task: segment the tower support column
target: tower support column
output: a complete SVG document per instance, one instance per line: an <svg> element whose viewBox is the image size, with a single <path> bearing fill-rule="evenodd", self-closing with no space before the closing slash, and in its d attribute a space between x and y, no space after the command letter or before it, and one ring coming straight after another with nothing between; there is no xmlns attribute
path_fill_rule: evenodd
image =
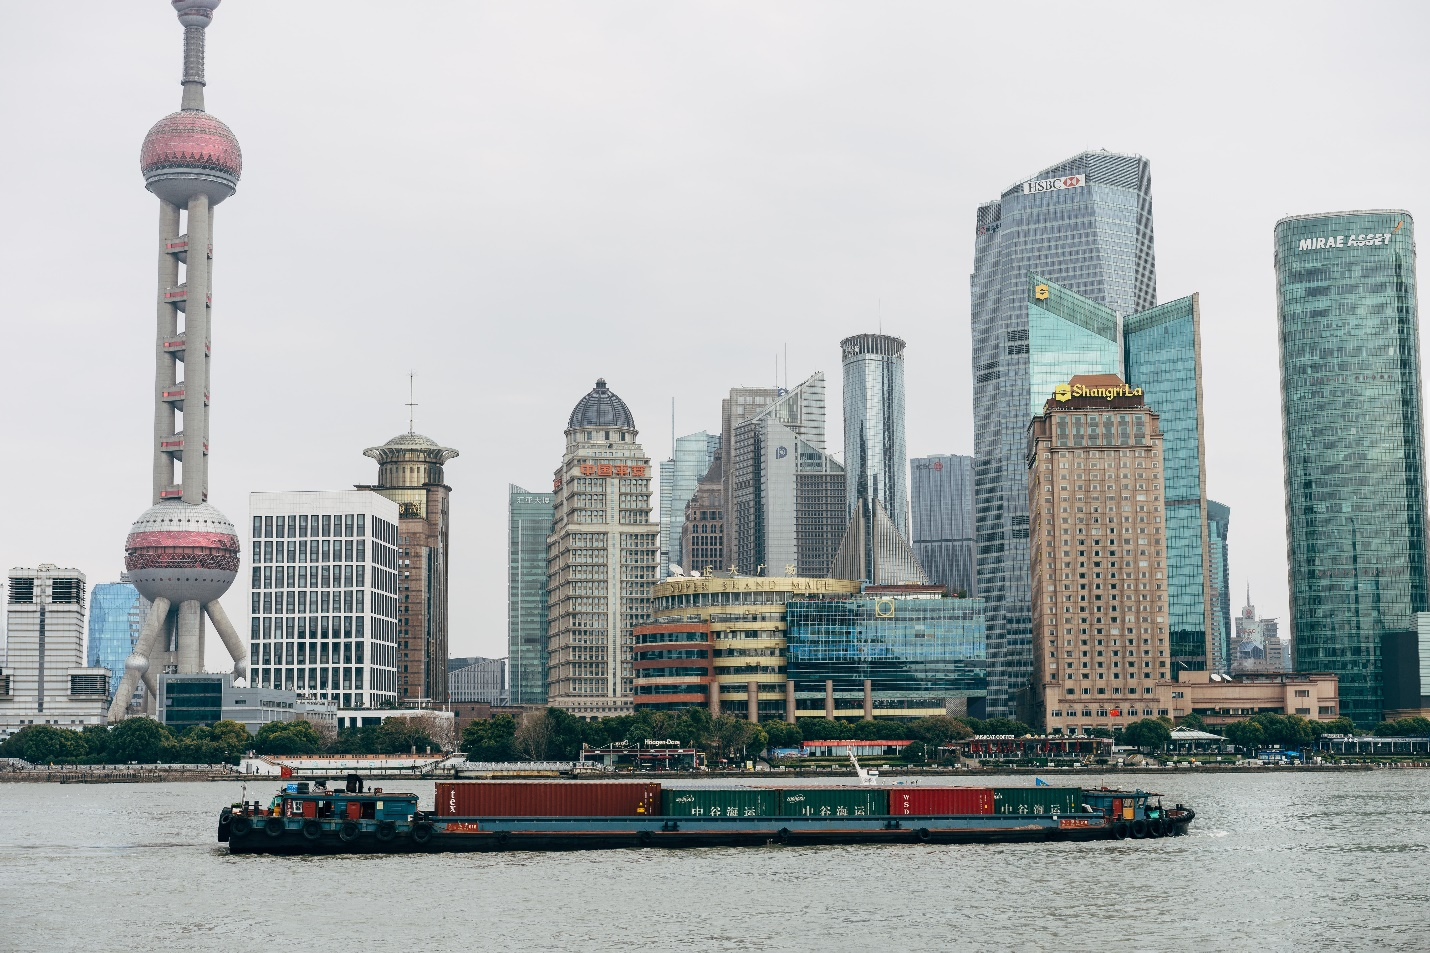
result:
<svg viewBox="0 0 1430 953"><path fill-rule="evenodd" d="M185 353L184 449L183 462L183 501L188 504L203 503L207 493L207 467L208 419L210 314L208 304L210 279L211 209L207 193L199 192L190 198L188 205L188 247L186 272Z"/></svg>
<svg viewBox="0 0 1430 953"><path fill-rule="evenodd" d="M197 673L203 671L202 610L201 604L196 600L185 600L179 604L177 642L177 667L179 672L184 674Z"/></svg>

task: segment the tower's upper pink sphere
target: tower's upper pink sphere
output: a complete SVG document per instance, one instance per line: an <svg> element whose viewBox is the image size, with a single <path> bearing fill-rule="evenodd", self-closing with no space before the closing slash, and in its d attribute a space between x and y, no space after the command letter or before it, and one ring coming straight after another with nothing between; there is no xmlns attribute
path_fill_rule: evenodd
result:
<svg viewBox="0 0 1430 953"><path fill-rule="evenodd" d="M170 114L155 124L145 137L141 151L141 170L147 176L167 168L187 168L202 169L220 173L236 181L241 176L242 156L238 141L227 125L205 111L185 110Z"/></svg>

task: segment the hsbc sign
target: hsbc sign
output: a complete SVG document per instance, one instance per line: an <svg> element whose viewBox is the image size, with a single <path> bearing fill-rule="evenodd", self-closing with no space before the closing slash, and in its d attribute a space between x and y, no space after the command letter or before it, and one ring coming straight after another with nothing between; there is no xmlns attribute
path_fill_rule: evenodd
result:
<svg viewBox="0 0 1430 953"><path fill-rule="evenodd" d="M1061 177L1029 181L1022 184L1022 191L1024 195L1081 187L1087 184L1086 175L1070 175Z"/></svg>

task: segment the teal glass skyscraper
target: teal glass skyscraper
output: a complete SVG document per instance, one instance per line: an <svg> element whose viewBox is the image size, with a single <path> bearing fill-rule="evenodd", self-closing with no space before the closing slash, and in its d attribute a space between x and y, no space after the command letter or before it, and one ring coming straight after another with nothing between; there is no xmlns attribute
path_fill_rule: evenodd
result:
<svg viewBox="0 0 1430 953"><path fill-rule="evenodd" d="M974 271L970 283L975 436L974 493L978 595L985 599L989 661L989 715L1011 714L1014 695L1026 685L1032 666L1026 450L1028 424L1056 383L1066 381L1070 373L1115 372L1119 363L1115 329L1109 339L1115 357L1109 367L1076 367L1064 362L1047 387L1034 387L1029 299L1031 271L1102 306L1115 328L1116 315L1146 310L1157 302L1149 162L1138 156L1088 151L1015 184L977 210Z"/></svg>
<svg viewBox="0 0 1430 953"><path fill-rule="evenodd" d="M1413 219L1402 210L1293 216L1276 223L1275 239L1291 621L1296 670L1337 673L1342 713L1364 727L1382 718L1384 685L1398 674L1383 670L1383 644L1413 637L1416 614L1427 609L1426 500Z"/></svg>
<svg viewBox="0 0 1430 953"><path fill-rule="evenodd" d="M659 574L661 579L669 575L671 563L686 569L689 562L682 550L682 538L686 506L694 495L699 481L706 474L719 450L721 436L702 431L674 439L672 457L661 462L659 472L660 543L661 549Z"/></svg>
<svg viewBox="0 0 1430 953"><path fill-rule="evenodd" d="M555 496L551 493L533 493L515 485L509 485L508 639L508 686L510 701L512 705L543 704L547 701L548 599L548 538L553 529Z"/></svg>
<svg viewBox="0 0 1430 953"><path fill-rule="evenodd" d="M118 686L124 673L125 662L137 643L145 614L149 608L149 602L128 582L96 584L90 592L90 604L87 647L87 664L91 667L105 667L111 672L109 683L111 695Z"/></svg>
<svg viewBox="0 0 1430 953"><path fill-rule="evenodd" d="M1209 661L1209 668L1216 673L1229 674L1231 661L1230 644L1232 629L1229 582L1229 551L1228 544L1230 507L1210 499L1207 502L1207 534L1210 545L1208 562L1211 570L1212 633L1211 644L1215 654Z"/></svg>
<svg viewBox="0 0 1430 953"><path fill-rule="evenodd" d="M1165 567L1169 597L1168 639L1172 674L1188 670L1224 670L1212 637L1211 573L1208 541L1204 425L1202 412L1199 296L1194 294L1126 317L1123 324L1124 376L1129 386L1143 389L1145 402L1158 412L1164 450L1164 485L1161 493L1164 510Z"/></svg>

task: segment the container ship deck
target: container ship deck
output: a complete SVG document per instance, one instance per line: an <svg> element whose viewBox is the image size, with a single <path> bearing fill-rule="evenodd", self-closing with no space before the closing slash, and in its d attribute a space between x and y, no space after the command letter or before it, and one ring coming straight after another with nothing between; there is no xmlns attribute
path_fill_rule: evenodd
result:
<svg viewBox="0 0 1430 953"><path fill-rule="evenodd" d="M235 854L390 853L845 844L938 844L1109 840L1183 835L1196 813L1181 805L1165 809L1151 792L1052 787L1010 788L933 787L665 788L656 783L583 781L527 782L446 782L437 784L437 811L422 811L417 794L362 791L362 782L350 777L346 790L332 791L303 782L288 784L266 807L259 802L241 802L221 810L217 836Z"/></svg>

